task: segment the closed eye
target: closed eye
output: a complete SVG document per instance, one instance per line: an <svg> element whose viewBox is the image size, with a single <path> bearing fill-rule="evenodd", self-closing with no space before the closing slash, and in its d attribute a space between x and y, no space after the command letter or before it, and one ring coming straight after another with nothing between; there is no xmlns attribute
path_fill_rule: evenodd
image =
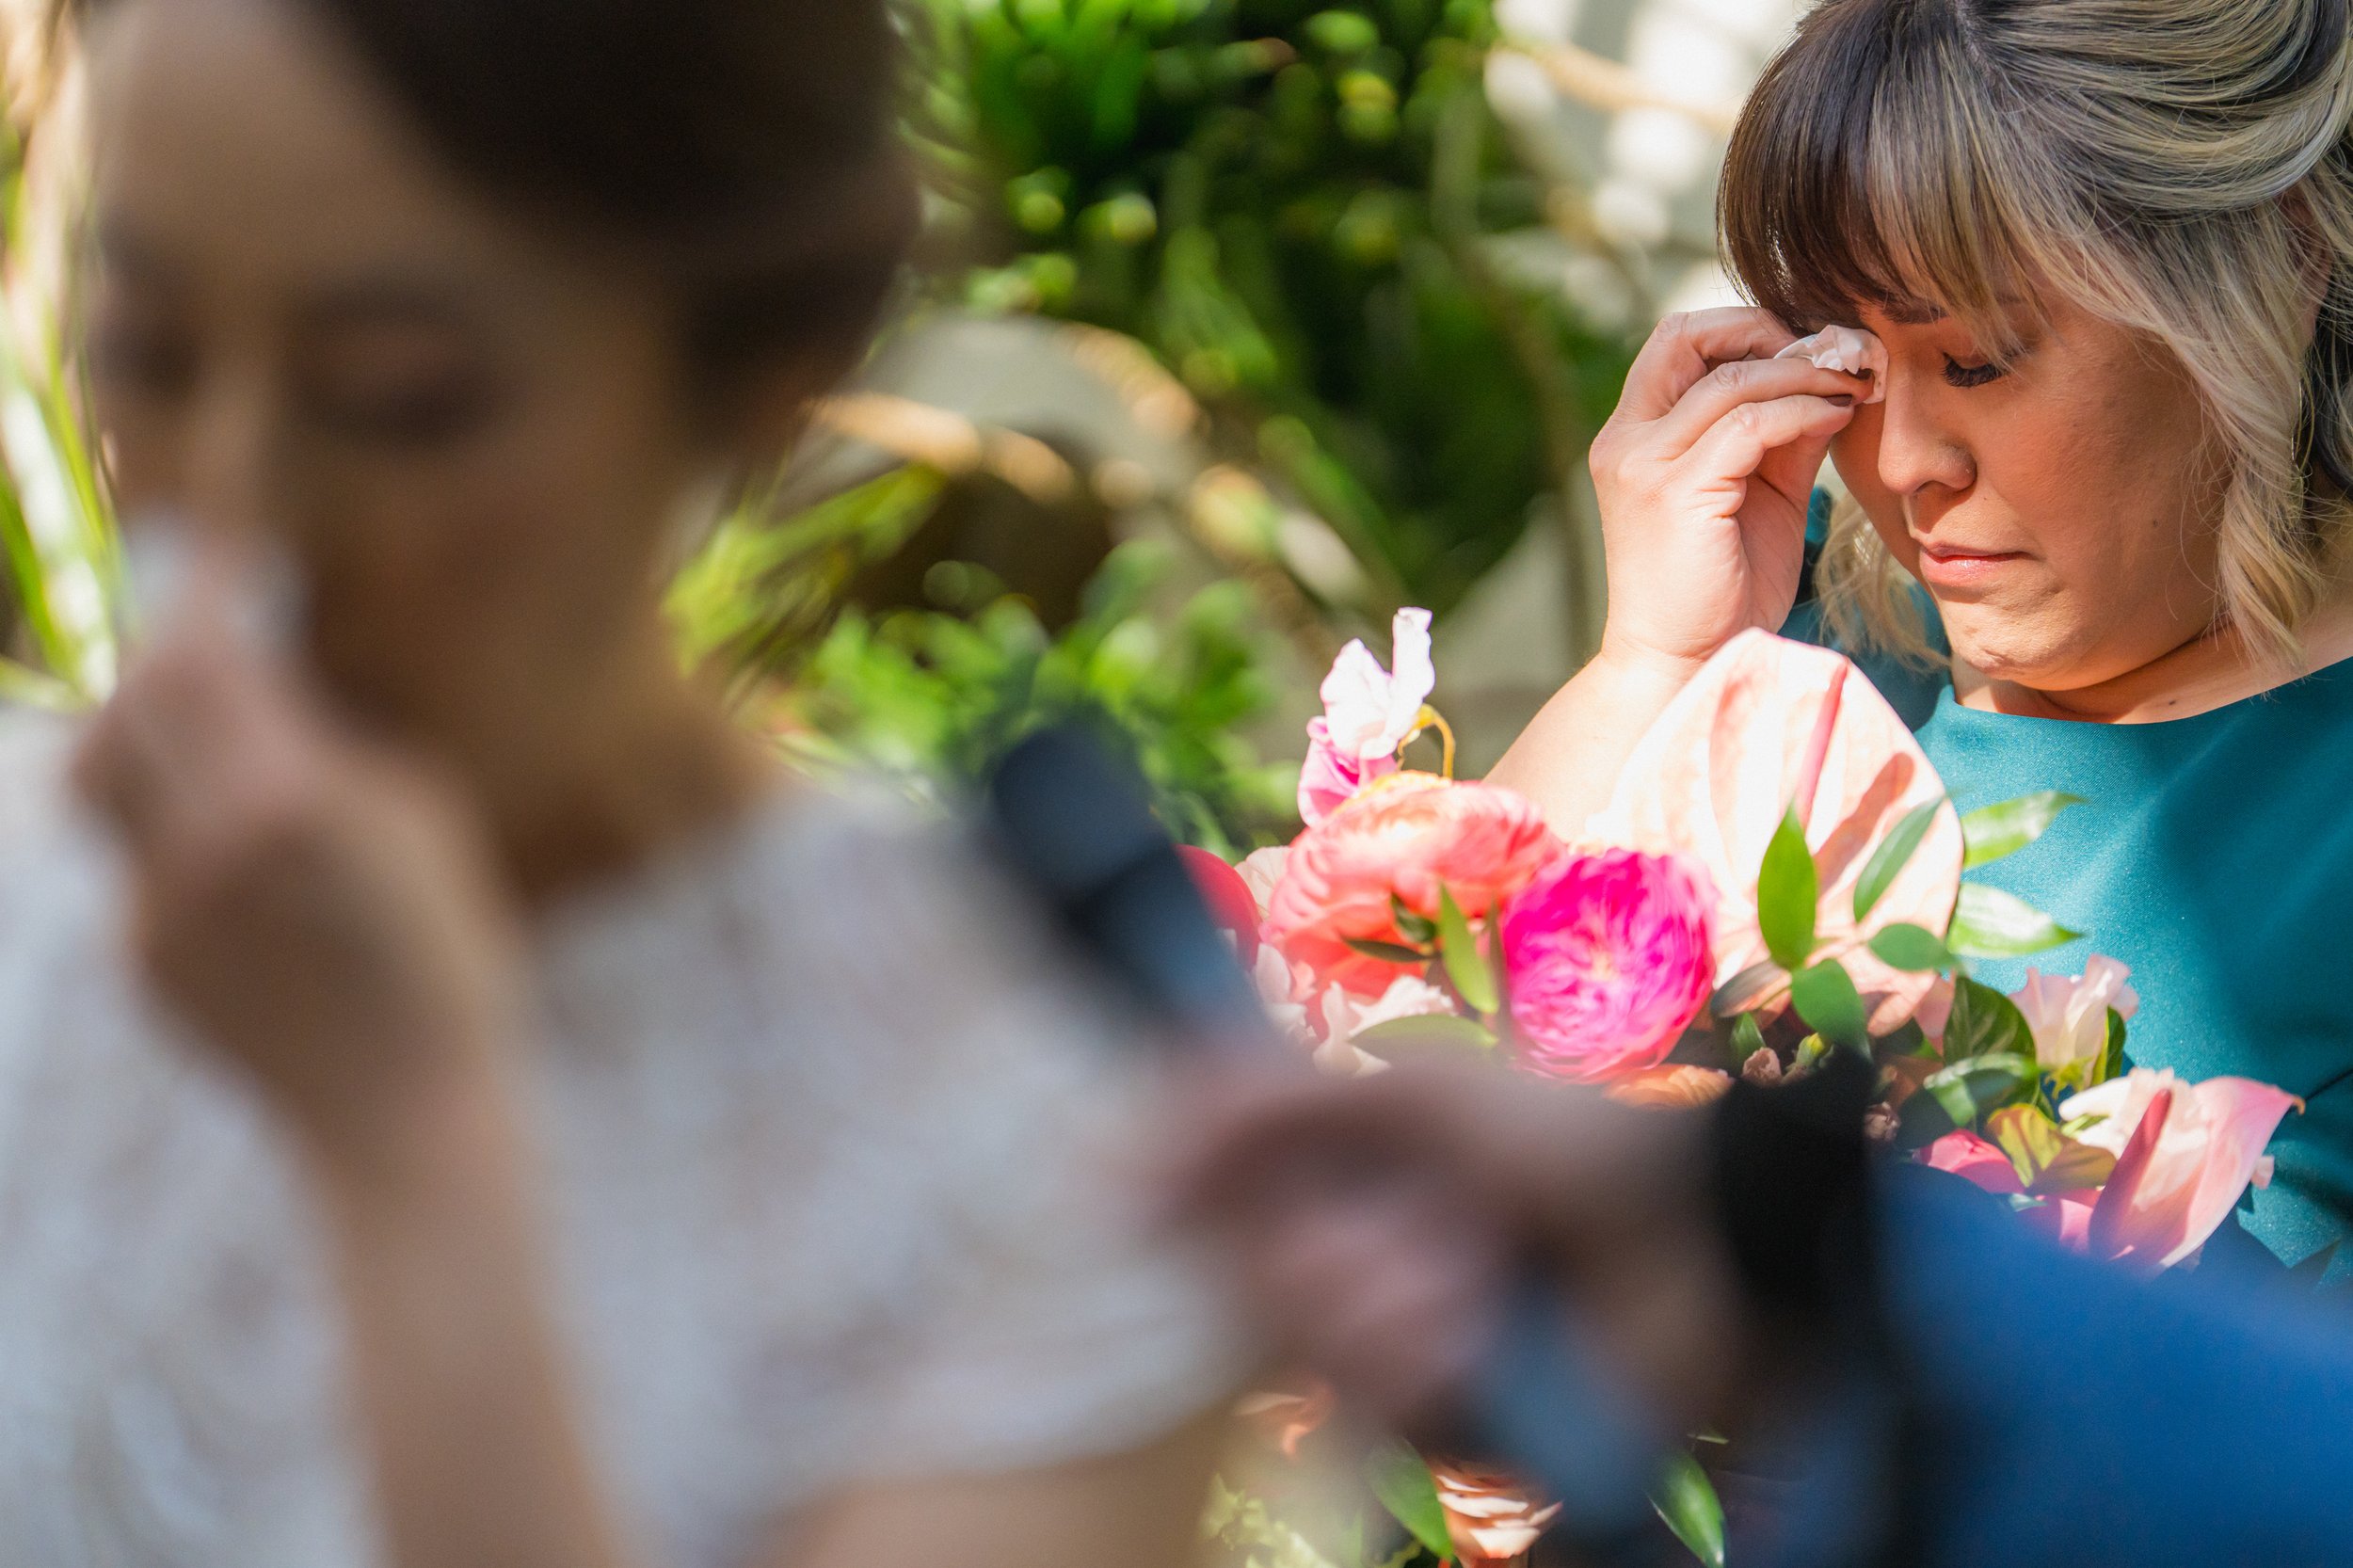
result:
<svg viewBox="0 0 2353 1568"><path fill-rule="evenodd" d="M1961 389L1981 387L2000 377L2003 373L2001 365L1991 362L1975 365L1963 365L1948 355L1945 359L1945 377L1950 385Z"/></svg>

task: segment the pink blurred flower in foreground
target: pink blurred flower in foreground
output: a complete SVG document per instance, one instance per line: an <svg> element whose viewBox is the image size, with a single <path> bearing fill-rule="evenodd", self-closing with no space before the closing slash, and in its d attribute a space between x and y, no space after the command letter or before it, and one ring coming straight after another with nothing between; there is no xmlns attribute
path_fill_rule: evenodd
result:
<svg viewBox="0 0 2353 1568"><path fill-rule="evenodd" d="M2121 1260L2152 1273L2193 1256L2226 1219L2248 1186L2267 1187L2274 1162L2264 1151L2284 1115L2303 1102L2275 1087L2242 1078L2219 1077L2190 1084L2167 1070L2139 1069L2068 1098L2058 1109L2068 1120L2097 1113L2105 1119L2076 1134L2078 1141L2115 1154L2118 1163L2089 1220L2088 1247L2094 1256Z"/></svg>
<svg viewBox="0 0 2353 1568"><path fill-rule="evenodd" d="M1340 652L1321 688L1325 712L1308 723L1309 750L1303 768L1297 799L1303 822L1315 827L1368 782L1399 772L1397 754L1415 728L1435 684L1429 610L1410 608L1398 611L1392 625L1392 671L1384 669L1361 640L1353 641Z"/></svg>
<svg viewBox="0 0 2353 1568"><path fill-rule="evenodd" d="M1235 1404L1234 1413L1247 1427L1281 1451L1286 1459L1296 1460L1303 1441L1327 1424L1337 1403L1335 1388L1320 1377L1305 1376L1289 1380L1279 1387L1245 1394Z"/></svg>
<svg viewBox="0 0 2353 1568"><path fill-rule="evenodd" d="M1296 840L1270 904L1262 935L1306 974L1302 993L1337 984L1357 997L1380 998L1399 976L1417 972L1419 966L1384 960L1350 946L1352 940L1403 944L1391 900L1424 919L1435 919L1442 887L1466 916L1479 919L1529 882L1559 847L1536 806L1513 792L1483 784L1451 783L1430 774L1405 773L1379 781Z"/></svg>
<svg viewBox="0 0 2353 1568"><path fill-rule="evenodd" d="M1561 1509L1558 1503L1548 1505L1506 1473L1460 1462L1433 1459L1428 1464L1462 1568L1504 1568L1522 1561Z"/></svg>
<svg viewBox="0 0 2353 1568"><path fill-rule="evenodd" d="M2045 975L2029 968L2025 986L2012 997L2032 1032L2039 1065L2055 1077L2099 1061L2106 1048L2110 1009L2128 1020L2137 1012L2138 997L2127 982L2130 968L2113 959L2093 955L2080 979Z"/></svg>
<svg viewBox="0 0 2353 1568"><path fill-rule="evenodd" d="M1562 853L1505 905L1498 928L1521 1063L1546 1076L1580 1082L1605 1081L1661 1063L1710 995L1714 967L1709 934L1710 892L1703 878L1676 857L1610 850Z"/></svg>
<svg viewBox="0 0 2353 1568"><path fill-rule="evenodd" d="M1178 853L1212 920L1231 937L1240 962L1247 969L1255 967L1258 955L1260 913L1259 903L1239 872L1216 855L1193 846L1179 846Z"/></svg>

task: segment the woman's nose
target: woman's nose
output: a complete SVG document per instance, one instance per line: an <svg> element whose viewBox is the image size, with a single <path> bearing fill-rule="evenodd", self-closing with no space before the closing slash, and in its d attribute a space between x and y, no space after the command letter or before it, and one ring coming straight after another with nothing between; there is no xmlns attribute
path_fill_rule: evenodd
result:
<svg viewBox="0 0 2353 1568"><path fill-rule="evenodd" d="M265 375L225 368L210 380L190 409L182 450L177 495L169 499L183 524L211 534L246 536L267 528L280 502L282 445L276 396Z"/></svg>
<svg viewBox="0 0 2353 1568"><path fill-rule="evenodd" d="M1877 409L1881 428L1876 469L1881 484L1898 496L1909 496L1935 488L1961 492L1975 483L1976 464L1961 435L1946 419L1932 390L1899 373L1891 375L1887 394Z"/></svg>

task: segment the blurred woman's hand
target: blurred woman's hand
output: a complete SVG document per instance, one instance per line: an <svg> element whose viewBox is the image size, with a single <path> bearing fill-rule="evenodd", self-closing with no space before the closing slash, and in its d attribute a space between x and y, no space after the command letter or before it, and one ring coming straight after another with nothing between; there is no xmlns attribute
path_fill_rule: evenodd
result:
<svg viewBox="0 0 2353 1568"><path fill-rule="evenodd" d="M1593 443L1590 456L1604 532L1609 601L1603 658L1694 668L1742 630L1778 631L1793 607L1802 565L1803 529L1813 487L1833 437L1851 421L1854 400L1870 391L1868 379L1817 368L1807 360L1770 358L1796 340L1775 318L1759 309L1723 309L1669 317L1655 330L1632 368L1618 408Z"/></svg>
<svg viewBox="0 0 2353 1568"><path fill-rule="evenodd" d="M303 690L296 673L239 632L222 565L208 561L168 624L136 658L86 741L75 769L78 788L120 834L134 882L132 950L157 995L216 1049L248 1071L313 1152L332 1162L368 1158L370 1141L397 1123L401 1109L476 1080L510 1041L522 1010L519 927L497 889L486 850L456 797L419 766L347 732Z"/></svg>
<svg viewBox="0 0 2353 1568"><path fill-rule="evenodd" d="M1201 1092L1178 1189L1185 1209L1232 1244L1247 1298L1285 1360L1324 1373L1358 1413L1394 1431L1445 1433L1462 1416L1463 1392L1491 1346L1520 1271L1533 1264L1556 1277L1583 1331L1665 1421L1697 1425L1725 1414L1747 1369L1747 1307L1710 1199L1702 1115L1631 1109L1602 1096L1491 1069L1414 1066L1362 1080L1221 1074Z"/></svg>

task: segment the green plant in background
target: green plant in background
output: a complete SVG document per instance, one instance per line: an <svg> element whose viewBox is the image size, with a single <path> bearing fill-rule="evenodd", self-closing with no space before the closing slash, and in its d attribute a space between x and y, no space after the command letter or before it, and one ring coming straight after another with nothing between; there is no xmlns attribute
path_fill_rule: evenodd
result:
<svg viewBox="0 0 2353 1568"><path fill-rule="evenodd" d="M1039 726L1069 719L1096 721L1130 753L1153 789L1162 817L1179 836L1232 856L1288 833L1297 765L1262 765L1238 732L1269 700L1257 658L1256 613L1241 584L1216 582L1195 593L1172 616L1153 611L1175 565L1166 547L1140 541L1119 548L1091 584L1080 617L1053 633L1020 599L994 595L977 615L906 609L877 616L855 610L841 615L783 690L773 722L790 753L816 768L882 769L921 793L975 775L1005 745Z"/></svg>
<svg viewBox="0 0 2353 1568"><path fill-rule="evenodd" d="M1583 329L1555 288L1519 283L1497 262L1492 237L1541 223L1548 192L1512 159L1483 91L1482 64L1497 36L1488 0L1378 0L1329 8L1292 0L915 0L919 102L913 133L938 173L939 226L985 262L946 280L947 294L982 310L1025 310L1108 327L1144 341L1205 404L1220 455L1249 462L1334 526L1370 572L1377 616L1407 600L1445 612L1519 539L1538 498L1565 489L1623 381L1629 345Z"/></svg>

